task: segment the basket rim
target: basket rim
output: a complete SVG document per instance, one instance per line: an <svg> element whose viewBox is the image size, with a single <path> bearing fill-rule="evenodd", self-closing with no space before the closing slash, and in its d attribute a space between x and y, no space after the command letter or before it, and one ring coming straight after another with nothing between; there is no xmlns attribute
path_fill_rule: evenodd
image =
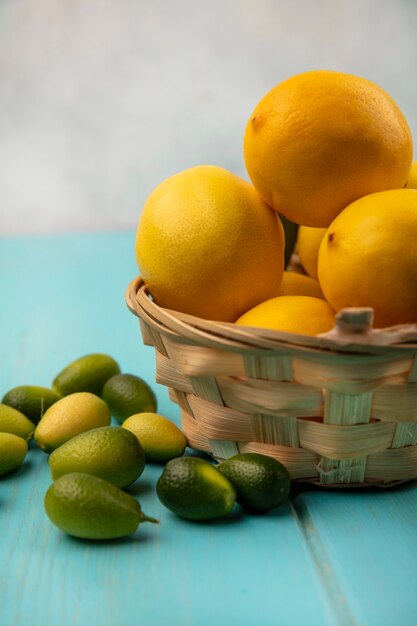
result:
<svg viewBox="0 0 417 626"><path fill-rule="evenodd" d="M417 324L404 324L381 329L365 328L351 332L342 320L372 319L373 310L369 308L357 309L351 308L343 309L336 317L336 325L330 332L315 336L311 336L246 326L238 326L234 323L208 320L162 307L154 302L142 277L138 275L129 285L125 294L127 306L132 313L162 333L174 338L180 336L183 341L211 347L241 352L265 353L265 351L294 353L299 351L315 353L319 352L386 355L404 355L404 351L417 353Z"/></svg>

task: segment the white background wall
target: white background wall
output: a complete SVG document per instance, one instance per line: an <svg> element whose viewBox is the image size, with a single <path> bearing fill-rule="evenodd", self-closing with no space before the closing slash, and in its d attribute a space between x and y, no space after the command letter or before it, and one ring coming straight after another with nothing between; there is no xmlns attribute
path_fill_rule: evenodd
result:
<svg viewBox="0 0 417 626"><path fill-rule="evenodd" d="M201 163L218 164L246 177L241 153L244 126L256 102L274 85L290 75L311 69L334 69L364 76L380 84L394 97L407 117L417 142L417 0L112 0L0 0L0 232L4 234L135 228L145 197L162 179L180 170Z"/></svg>

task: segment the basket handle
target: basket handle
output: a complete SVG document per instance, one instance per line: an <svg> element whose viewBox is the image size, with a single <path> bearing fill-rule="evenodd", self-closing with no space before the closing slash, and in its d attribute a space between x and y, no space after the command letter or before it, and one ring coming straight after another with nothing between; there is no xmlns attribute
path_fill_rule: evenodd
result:
<svg viewBox="0 0 417 626"><path fill-rule="evenodd" d="M336 316L336 323L335 328L336 332L342 335L345 334L367 334L372 330L374 317L374 309L366 307L368 308L345 308L338 312Z"/></svg>
<svg viewBox="0 0 417 626"><path fill-rule="evenodd" d="M336 315L335 327L328 332L315 336L307 336L261 329L251 329L250 333L242 327L237 327L232 323L208 321L158 307L150 298L142 278L139 276L131 282L126 291L126 303L131 312L139 318L143 318L161 331L178 334L192 341L196 340L212 347L223 347L226 343L231 349L246 350L248 346L261 351L272 348L311 349L321 348L335 350L352 350L356 346L361 352L373 346L379 351L386 347L409 349L415 352L417 345L417 323L399 325L381 329L372 329L374 310L369 307L352 307L340 310Z"/></svg>
<svg viewBox="0 0 417 626"><path fill-rule="evenodd" d="M336 322L334 328L330 331L318 336L329 339L333 339L342 343L348 342L363 343L371 345L387 346L401 343L409 341L415 342L417 338L417 324L401 325L393 326L388 328L378 329L373 329L374 313L374 309L369 307L352 307L341 309L336 315Z"/></svg>

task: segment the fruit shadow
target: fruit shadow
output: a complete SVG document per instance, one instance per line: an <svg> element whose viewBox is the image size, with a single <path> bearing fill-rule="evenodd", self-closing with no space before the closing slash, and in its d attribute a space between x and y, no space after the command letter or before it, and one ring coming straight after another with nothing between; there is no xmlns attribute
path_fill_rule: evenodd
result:
<svg viewBox="0 0 417 626"><path fill-rule="evenodd" d="M212 455L203 451L187 447L186 450L185 456L188 456L197 457L210 462L216 466L218 463L214 458Z"/></svg>
<svg viewBox="0 0 417 626"><path fill-rule="evenodd" d="M155 490L154 484L150 481L145 479L139 478L136 482L128 486L123 488L123 490L133 496L141 496Z"/></svg>
<svg viewBox="0 0 417 626"><path fill-rule="evenodd" d="M385 492L398 493L396 492L405 493L415 490L417 484L417 480L410 481L406 481L391 485L371 486L373 485L364 486L358 485L357 487L339 486L330 486L318 485L310 483L292 483L291 488L290 499L296 499L306 493L316 493L321 494L326 492L343 495L350 495L355 494L358 498L362 495L370 496L380 494Z"/></svg>
<svg viewBox="0 0 417 626"><path fill-rule="evenodd" d="M19 481L21 477L25 475L31 471L33 464L30 460L25 460L22 465L18 468L0 477L0 482L4 482L13 480L16 477Z"/></svg>
<svg viewBox="0 0 417 626"><path fill-rule="evenodd" d="M243 521L246 516L246 514L242 507L235 505L234 509L227 515L216 519L202 520L189 519L181 517L176 518L181 520L181 523L192 526L209 527L216 527L221 526L225 527L233 525L236 523Z"/></svg>
<svg viewBox="0 0 417 626"><path fill-rule="evenodd" d="M181 517L182 522L192 525L197 525L202 527L231 526L237 523L244 523L255 519L278 518L283 518L289 515L288 502L284 502L283 504L265 512L259 512L247 510L238 504L236 504L231 512L227 516L211 520L189 520Z"/></svg>
<svg viewBox="0 0 417 626"><path fill-rule="evenodd" d="M89 539L73 537L65 534L64 541L67 542L72 546L79 545L89 546L100 549L105 549L113 546L117 546L137 544L145 544L149 542L156 541L154 537L140 529L131 534L123 537L112 539Z"/></svg>
<svg viewBox="0 0 417 626"><path fill-rule="evenodd" d="M289 500L287 500L268 511L259 512L255 511L246 511L246 516L252 518L256 519L267 518L283 518L288 517L289 513Z"/></svg>

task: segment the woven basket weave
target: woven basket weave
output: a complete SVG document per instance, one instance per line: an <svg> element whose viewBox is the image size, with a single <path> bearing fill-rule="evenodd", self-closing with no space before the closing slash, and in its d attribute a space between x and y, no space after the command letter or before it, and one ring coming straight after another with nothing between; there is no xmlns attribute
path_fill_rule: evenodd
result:
<svg viewBox="0 0 417 626"><path fill-rule="evenodd" d="M335 328L328 333L315 337L237 326L233 324L209 321L161 308L153 302L140 276L130 284L126 294L127 306L139 319L143 342L156 350L157 382L169 386L171 399L179 404L183 430L191 447L208 452L219 461L241 452L257 452L275 457L287 467L293 480L329 486L364 486L372 484L387 486L417 478L417 324L393 327L381 330L372 330L372 309L345 309L338 314Z"/></svg>

